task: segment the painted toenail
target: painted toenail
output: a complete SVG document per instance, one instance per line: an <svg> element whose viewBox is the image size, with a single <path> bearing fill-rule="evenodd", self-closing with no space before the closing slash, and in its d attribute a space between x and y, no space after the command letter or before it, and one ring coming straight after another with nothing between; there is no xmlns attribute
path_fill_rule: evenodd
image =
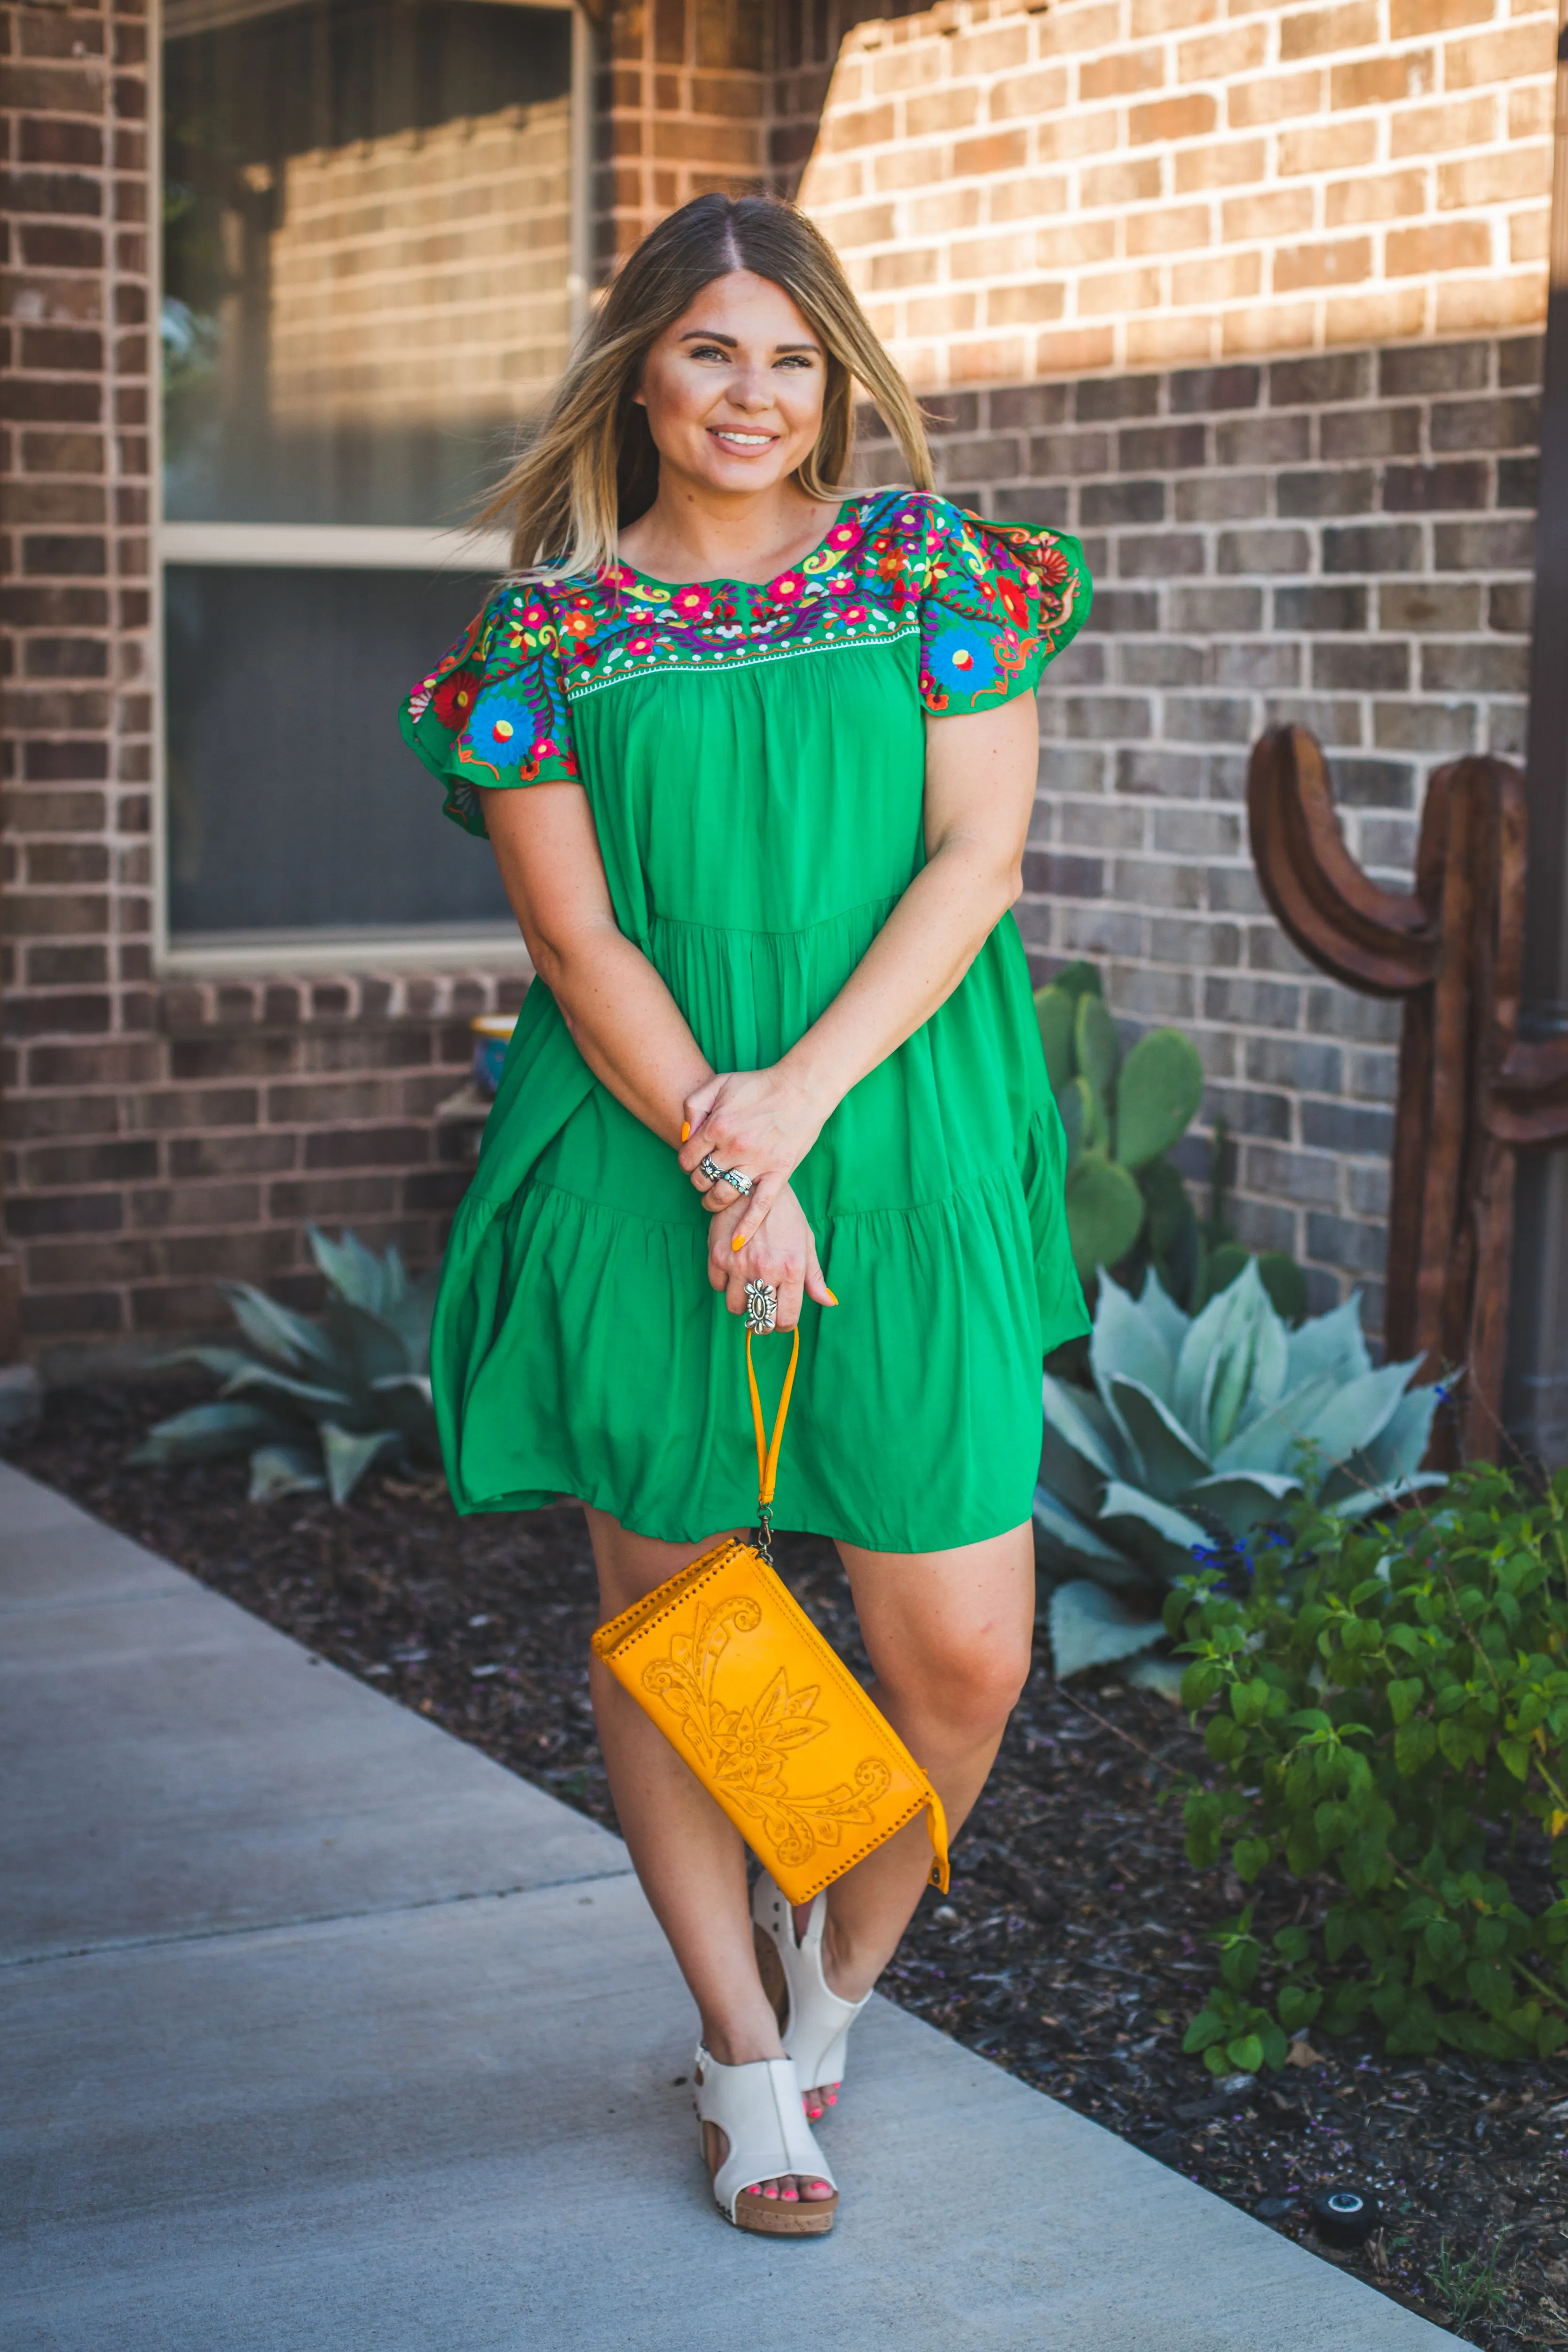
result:
<svg viewBox="0 0 1568 2352"><path fill-rule="evenodd" d="M784 2201L799 2201L799 2192L791 2186L782 2192Z"/></svg>
<svg viewBox="0 0 1568 2352"><path fill-rule="evenodd" d="M776 2183L770 2182L764 2187L761 2194L769 2199L777 2199L779 2193Z"/></svg>

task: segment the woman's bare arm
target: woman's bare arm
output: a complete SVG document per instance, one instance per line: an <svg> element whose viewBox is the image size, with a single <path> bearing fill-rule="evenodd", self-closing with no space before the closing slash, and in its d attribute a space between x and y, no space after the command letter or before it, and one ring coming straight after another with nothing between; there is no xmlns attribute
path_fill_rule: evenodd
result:
<svg viewBox="0 0 1568 2352"><path fill-rule="evenodd" d="M561 784L482 791L485 814L507 893L537 970L556 998L572 1038L594 1075L643 1124L672 1144L680 1140L683 1100L714 1074L662 978L616 923L590 805L580 786ZM776 1289L780 1328L795 1326L804 1293L823 1305L836 1304L823 1277L811 1230L788 1187L765 1234L758 1232L737 1255L730 1244L735 1223L746 1203L723 1186L723 1203L732 1214L715 1218L709 1235L709 1280L736 1315L745 1312L745 1286L757 1278Z"/></svg>
<svg viewBox="0 0 1568 2352"><path fill-rule="evenodd" d="M680 1140L684 1098L713 1074L662 977L617 925L588 799L580 785L562 783L519 789L483 789L480 797L504 886L536 969L559 1003L569 1031L595 1076L643 1123L672 1144Z"/></svg>
<svg viewBox="0 0 1568 2352"><path fill-rule="evenodd" d="M917 1030L956 988L985 940L1018 896L1038 771L1039 729L1036 698L1027 692L988 712L928 720L925 811L927 858L843 988L816 1023L768 1070L709 1076L686 1098L685 1110L693 1130L679 1157L689 1174L706 1153L724 1166L737 1165L759 1180L743 1230L754 1231L843 1096Z"/></svg>

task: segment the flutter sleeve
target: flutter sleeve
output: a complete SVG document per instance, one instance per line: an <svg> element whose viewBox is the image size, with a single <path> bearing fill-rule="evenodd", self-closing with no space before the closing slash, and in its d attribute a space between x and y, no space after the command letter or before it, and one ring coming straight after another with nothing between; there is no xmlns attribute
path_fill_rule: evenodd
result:
<svg viewBox="0 0 1568 2352"><path fill-rule="evenodd" d="M444 814L481 839L487 834L476 788L580 782L553 611L544 593L511 585L490 600L434 671L415 687L400 708L400 725L404 740L445 788Z"/></svg>
<svg viewBox="0 0 1568 2352"><path fill-rule="evenodd" d="M1069 644L1089 614L1092 583L1078 541L1049 530L986 520L942 499L932 503L921 614L920 696L933 715L965 715L1008 701L1036 686L1047 664Z"/></svg>

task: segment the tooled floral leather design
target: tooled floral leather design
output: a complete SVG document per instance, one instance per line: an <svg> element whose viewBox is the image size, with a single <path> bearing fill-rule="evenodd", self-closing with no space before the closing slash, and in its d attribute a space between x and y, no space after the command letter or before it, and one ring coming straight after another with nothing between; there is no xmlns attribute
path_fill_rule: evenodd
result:
<svg viewBox="0 0 1568 2352"><path fill-rule="evenodd" d="M812 1684L792 1692L781 1667L767 1684L727 1705L715 1687L717 1668L734 1636L757 1631L763 1614L758 1601L747 1595L730 1595L697 1611L690 1632L674 1633L666 1654L650 1661L642 1671L643 1688L660 1698L680 1721L682 1738L693 1747L705 1778L736 1808L764 1827L782 1864L793 1868L807 1865L819 1847L838 1847L843 1825L871 1826L873 1803L889 1790L892 1776L888 1765L875 1756L860 1759L850 1780L822 1790L803 1790L787 1780L788 1759L831 1728L813 1714L821 1686Z"/></svg>
<svg viewBox="0 0 1568 2352"><path fill-rule="evenodd" d="M948 1885L946 1821L937 1791L866 1693L754 1545L726 1538L592 1635L593 1652L686 1761L793 1903L805 1903L924 1811L932 1845L934 1884ZM771 1454L764 1458L758 1487L772 1496Z"/></svg>
<svg viewBox="0 0 1568 2352"><path fill-rule="evenodd" d="M933 715L972 710L1009 698L1021 674L1059 649L1081 625L1091 592L1078 543L1045 530L988 521L932 495L889 490L848 500L824 542L800 564L761 585L726 581L668 586L620 564L597 579L510 583L498 590L403 707L404 735L447 786L445 813L474 834L486 832L476 787L580 780L570 720L573 705L628 680L667 670L710 675L849 647L872 648L918 636L918 695Z"/></svg>

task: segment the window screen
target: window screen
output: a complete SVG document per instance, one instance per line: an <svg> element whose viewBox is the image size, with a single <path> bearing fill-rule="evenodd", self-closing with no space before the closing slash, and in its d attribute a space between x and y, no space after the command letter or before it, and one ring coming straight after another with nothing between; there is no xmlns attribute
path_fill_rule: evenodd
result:
<svg viewBox="0 0 1568 2352"><path fill-rule="evenodd" d="M511 929L488 852L441 823L437 791L397 740L394 705L481 601L484 581L446 571L419 536L461 525L559 373L569 352L571 227L571 18L568 9L485 0L165 0L162 96L165 178L163 346L168 920L171 938L455 924ZM273 534L263 564L252 537L256 524Z"/></svg>
<svg viewBox="0 0 1568 2352"><path fill-rule="evenodd" d="M441 817L442 787L402 743L394 720L398 699L456 635L487 592L485 580L374 571L168 566L165 577L165 636L170 674L181 681L168 717L168 891L173 932L263 932L278 929L387 929L442 922L505 931L512 923L490 850Z"/></svg>

